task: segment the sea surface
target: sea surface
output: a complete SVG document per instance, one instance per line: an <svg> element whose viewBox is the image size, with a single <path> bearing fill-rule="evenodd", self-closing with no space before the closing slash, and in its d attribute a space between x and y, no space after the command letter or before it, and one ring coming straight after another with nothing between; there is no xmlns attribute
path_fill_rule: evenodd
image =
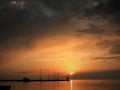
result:
<svg viewBox="0 0 120 90"><path fill-rule="evenodd" d="M56 81L40 82L27 82L29 83L21 82L0 82L0 85L11 85L11 90L120 90L120 80L73 80L69 81Z"/></svg>

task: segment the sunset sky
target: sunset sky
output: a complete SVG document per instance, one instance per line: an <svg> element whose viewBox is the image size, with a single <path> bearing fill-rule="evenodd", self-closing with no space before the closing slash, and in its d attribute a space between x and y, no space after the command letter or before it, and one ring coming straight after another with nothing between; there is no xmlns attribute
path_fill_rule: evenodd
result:
<svg viewBox="0 0 120 90"><path fill-rule="evenodd" d="M54 70L58 71L62 75L66 75L72 73L75 75L74 78L79 76L84 73L91 73L95 72L100 73L104 73L108 72L111 74L115 74L115 78L116 77L120 76L120 0L0 0L0 79L20 78L24 76L39 77L39 71L46 71L45 73L53 74Z"/></svg>

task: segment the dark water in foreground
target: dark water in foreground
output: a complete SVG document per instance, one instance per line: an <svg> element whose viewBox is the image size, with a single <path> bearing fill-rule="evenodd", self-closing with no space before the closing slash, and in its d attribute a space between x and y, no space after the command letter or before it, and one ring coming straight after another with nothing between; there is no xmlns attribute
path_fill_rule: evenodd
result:
<svg viewBox="0 0 120 90"><path fill-rule="evenodd" d="M0 85L10 85L12 86L11 90L120 90L120 80L73 80L69 81L68 82L66 81L56 82L58 81L54 82L50 81L52 82L31 82L27 83L21 82L0 82Z"/></svg>

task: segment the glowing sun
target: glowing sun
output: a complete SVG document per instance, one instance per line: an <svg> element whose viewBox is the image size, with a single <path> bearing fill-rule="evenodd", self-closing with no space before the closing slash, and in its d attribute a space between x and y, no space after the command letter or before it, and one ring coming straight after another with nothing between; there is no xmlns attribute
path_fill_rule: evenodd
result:
<svg viewBox="0 0 120 90"><path fill-rule="evenodd" d="M70 74L71 75L73 75L72 71Z"/></svg>

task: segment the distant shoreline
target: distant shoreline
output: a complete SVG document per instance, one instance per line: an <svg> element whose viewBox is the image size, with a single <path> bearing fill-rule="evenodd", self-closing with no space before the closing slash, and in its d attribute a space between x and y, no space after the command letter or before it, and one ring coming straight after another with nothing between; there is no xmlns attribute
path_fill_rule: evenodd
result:
<svg viewBox="0 0 120 90"><path fill-rule="evenodd" d="M69 80L30 80L26 82L43 82L52 81L50 82L55 81L71 81ZM0 80L0 82L24 82L26 81L20 80ZM120 80L120 79L71 79L74 80Z"/></svg>
<svg viewBox="0 0 120 90"><path fill-rule="evenodd" d="M27 82L42 82L45 81L43 82L48 81L71 81L69 80L30 80ZM0 80L0 82L25 82L22 80Z"/></svg>

